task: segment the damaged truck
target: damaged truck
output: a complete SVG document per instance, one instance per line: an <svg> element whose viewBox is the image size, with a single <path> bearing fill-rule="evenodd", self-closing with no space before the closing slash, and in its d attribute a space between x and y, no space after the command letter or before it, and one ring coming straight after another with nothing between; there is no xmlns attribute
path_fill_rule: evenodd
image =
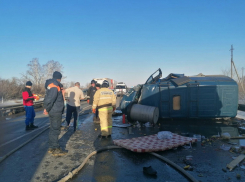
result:
<svg viewBox="0 0 245 182"><path fill-rule="evenodd" d="M128 91L124 96L120 104L121 109L124 114L127 115L127 119L130 121L150 122L154 124L158 121L159 118L221 118L234 117L237 115L238 101L238 85L232 78L222 75L207 75L199 74L195 76L186 76L183 74L170 74L165 78L161 79L162 75L161 69L160 68L150 76L144 84L136 86Z"/></svg>

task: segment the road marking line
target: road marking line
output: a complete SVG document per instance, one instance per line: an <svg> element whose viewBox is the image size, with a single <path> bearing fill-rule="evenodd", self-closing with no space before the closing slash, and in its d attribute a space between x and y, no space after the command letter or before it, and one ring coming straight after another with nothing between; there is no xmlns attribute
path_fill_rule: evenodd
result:
<svg viewBox="0 0 245 182"><path fill-rule="evenodd" d="M5 144L0 145L0 147L2 147L6 145L19 139L32 133L43 128L48 126L49 124L44 125L46 126L41 127L30 132L20 136L16 138L4 143ZM45 120L46 121L49 119Z"/></svg>

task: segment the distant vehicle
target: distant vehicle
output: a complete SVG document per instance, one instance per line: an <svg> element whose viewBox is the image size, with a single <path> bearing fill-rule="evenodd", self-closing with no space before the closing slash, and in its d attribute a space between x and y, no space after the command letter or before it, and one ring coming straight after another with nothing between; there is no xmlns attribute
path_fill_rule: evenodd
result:
<svg viewBox="0 0 245 182"><path fill-rule="evenodd" d="M118 95L125 94L127 92L127 88L126 84L122 82L118 82L118 84L116 86L115 93Z"/></svg>
<svg viewBox="0 0 245 182"><path fill-rule="evenodd" d="M102 85L103 81L106 80L109 82L109 87L110 89L114 89L117 84L117 81L114 80L109 78L94 78L94 80L98 83Z"/></svg>
<svg viewBox="0 0 245 182"><path fill-rule="evenodd" d="M87 98L87 93L88 89L83 89L82 91L83 91L85 101Z"/></svg>
<svg viewBox="0 0 245 182"><path fill-rule="evenodd" d="M201 74L194 76L186 76L183 74L177 74L171 73L166 78L160 79L162 77L162 73L161 69L159 69L149 77L145 84L136 86L125 94L121 102L120 107L123 113L131 117L131 111L134 104L154 107L159 109L159 117L162 118L219 118L234 117L237 115L238 97L238 86L235 80L227 76L221 75L205 75Z"/></svg>

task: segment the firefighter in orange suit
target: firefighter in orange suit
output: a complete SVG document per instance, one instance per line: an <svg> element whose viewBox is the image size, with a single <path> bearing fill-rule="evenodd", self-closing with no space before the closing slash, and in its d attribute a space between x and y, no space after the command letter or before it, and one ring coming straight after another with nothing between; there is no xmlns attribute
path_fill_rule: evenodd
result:
<svg viewBox="0 0 245 182"><path fill-rule="evenodd" d="M108 88L109 86L109 82L106 80L104 80L101 89L97 90L94 96L93 104L92 109L93 109L93 113L96 113L96 108L98 107L100 121L101 131L101 137L110 137L112 132L112 114L116 107L116 97L113 92L113 91Z"/></svg>

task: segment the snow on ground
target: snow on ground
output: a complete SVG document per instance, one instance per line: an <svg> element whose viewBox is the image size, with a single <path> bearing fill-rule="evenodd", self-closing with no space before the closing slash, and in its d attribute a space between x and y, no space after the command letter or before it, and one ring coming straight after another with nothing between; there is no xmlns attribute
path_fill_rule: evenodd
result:
<svg viewBox="0 0 245 182"><path fill-rule="evenodd" d="M243 111L239 111L238 109L237 114L237 116L235 117L242 119L244 119L245 121L245 112Z"/></svg>

